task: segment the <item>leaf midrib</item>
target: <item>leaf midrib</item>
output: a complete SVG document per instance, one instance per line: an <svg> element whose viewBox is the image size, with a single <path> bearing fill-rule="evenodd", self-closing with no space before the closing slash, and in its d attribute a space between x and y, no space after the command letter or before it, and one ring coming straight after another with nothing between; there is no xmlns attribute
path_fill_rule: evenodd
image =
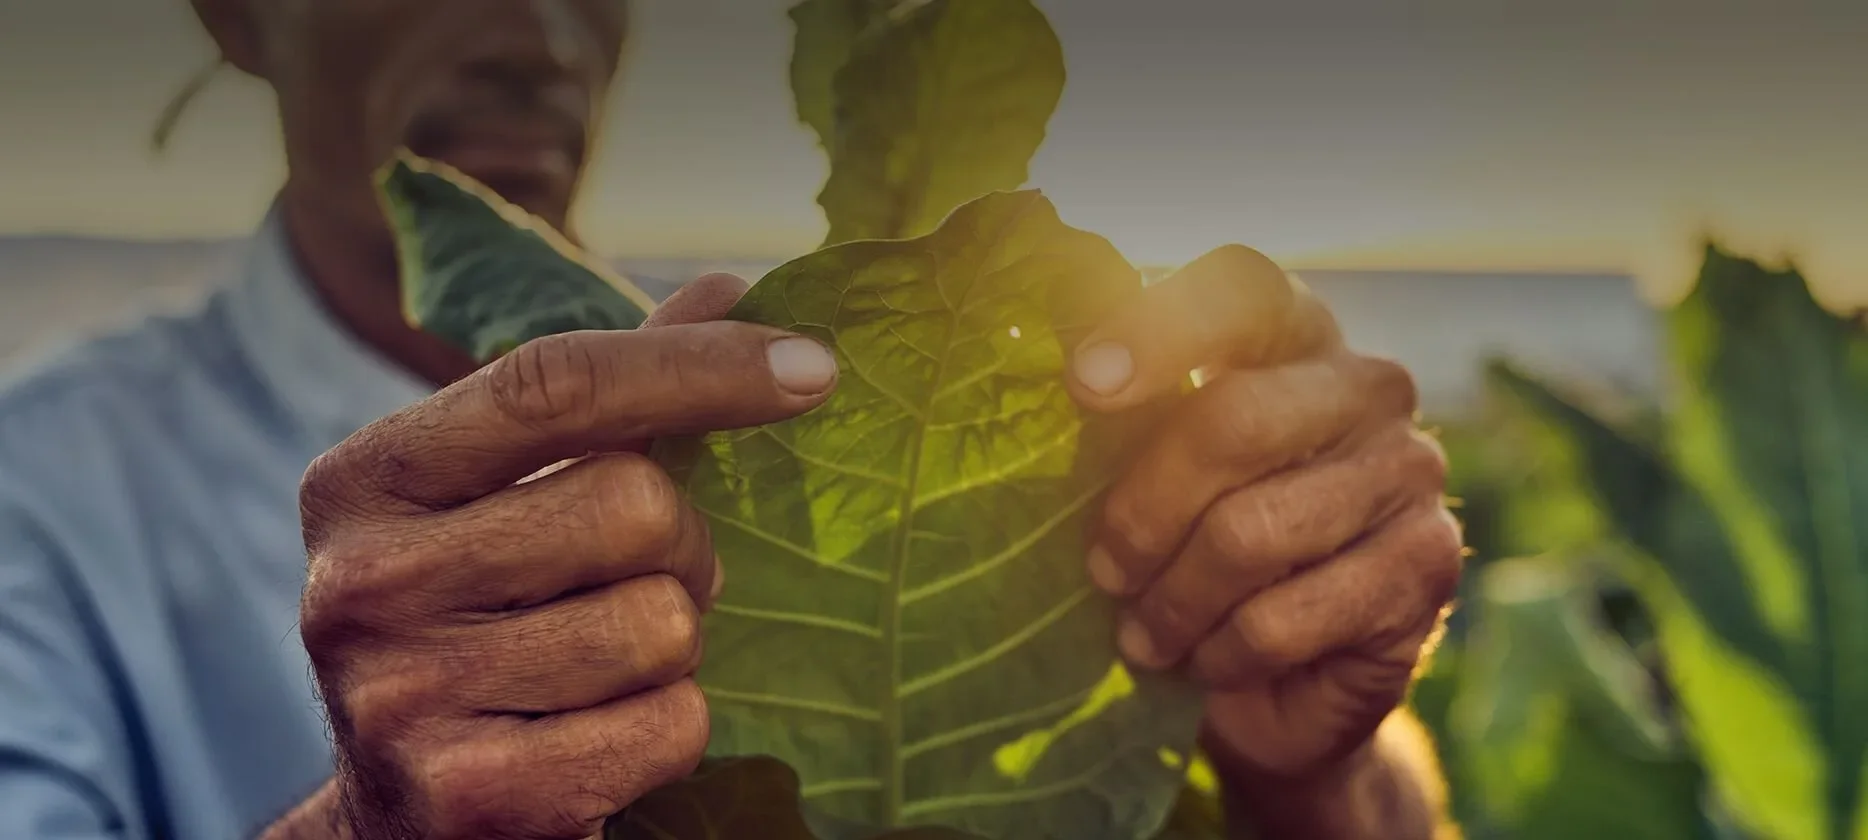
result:
<svg viewBox="0 0 1868 840"><path fill-rule="evenodd" d="M890 679L879 699L884 729L884 757L886 777L884 796L885 826L900 825L904 809L904 763L902 755L901 687L903 683L900 639L905 581L921 479L921 464L929 424L932 396L939 393L948 373L955 333L964 314L966 301L978 291L979 276L967 284L958 301L948 301L941 279L946 267L936 260L929 278L946 309L947 323L941 343L941 352L928 388L930 406L924 406L911 437L906 475L895 530L894 561L889 572L889 587L882 624L884 646ZM979 274L999 256L1007 238L1001 234L971 268ZM1027 199L1008 218L997 225L1000 232L1015 228L1035 203Z"/></svg>

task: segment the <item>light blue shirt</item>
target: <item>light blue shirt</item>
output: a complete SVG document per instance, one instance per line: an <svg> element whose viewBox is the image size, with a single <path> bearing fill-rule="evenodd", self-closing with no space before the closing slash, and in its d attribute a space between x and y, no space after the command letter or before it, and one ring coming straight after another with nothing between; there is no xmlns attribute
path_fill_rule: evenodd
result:
<svg viewBox="0 0 1868 840"><path fill-rule="evenodd" d="M295 623L305 567L297 510L297 483L311 460L369 422L427 395L432 389L361 344L322 310L293 263L273 215L248 244L243 267L193 313L149 320L132 329L72 347L11 376L0 393L0 840L83 838L246 840L318 788L331 772L329 740Z"/></svg>

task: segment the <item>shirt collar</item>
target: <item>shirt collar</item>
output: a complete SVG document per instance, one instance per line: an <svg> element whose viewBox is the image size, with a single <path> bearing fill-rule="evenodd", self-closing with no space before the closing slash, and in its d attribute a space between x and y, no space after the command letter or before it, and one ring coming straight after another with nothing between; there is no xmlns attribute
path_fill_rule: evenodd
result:
<svg viewBox="0 0 1868 840"><path fill-rule="evenodd" d="M307 430L320 450L329 448L370 423L434 393L434 387L359 340L331 315L311 288L287 242L276 202L248 243L245 258L226 299L234 336L277 401Z"/></svg>

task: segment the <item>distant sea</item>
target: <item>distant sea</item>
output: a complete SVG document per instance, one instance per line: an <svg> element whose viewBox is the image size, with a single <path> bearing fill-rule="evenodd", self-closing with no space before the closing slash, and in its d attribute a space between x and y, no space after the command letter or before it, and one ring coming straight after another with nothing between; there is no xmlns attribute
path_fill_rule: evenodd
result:
<svg viewBox="0 0 1868 840"><path fill-rule="evenodd" d="M1397 359L1414 369L1427 409L1448 414L1470 407L1476 397L1479 365L1489 356L1504 354L1547 374L1641 395L1659 392L1658 322L1626 274L1388 271L1298 271L1299 276L1332 305L1353 347ZM130 323L139 313L184 309L237 268L237 249L222 241L139 241L57 236L0 236L0 367L13 367L33 351ZM619 259L616 265L648 287L669 288L708 271L732 271L753 280L784 258L677 257Z"/></svg>

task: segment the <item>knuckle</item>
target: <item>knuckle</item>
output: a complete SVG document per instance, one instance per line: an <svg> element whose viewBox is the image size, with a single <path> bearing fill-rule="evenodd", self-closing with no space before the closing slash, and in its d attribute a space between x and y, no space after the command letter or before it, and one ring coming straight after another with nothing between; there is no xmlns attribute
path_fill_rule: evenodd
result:
<svg viewBox="0 0 1868 840"><path fill-rule="evenodd" d="M1464 541L1458 522L1444 506L1437 506L1419 518L1411 554L1431 601L1437 605L1450 601L1456 592L1463 572L1464 560Z"/></svg>
<svg viewBox="0 0 1868 840"><path fill-rule="evenodd" d="M337 532L342 521L354 518L357 512L355 499L359 498L363 477L355 465L360 460L368 460L356 451L363 447L367 436L361 433L315 457L300 478L298 494L303 540L308 551L315 552Z"/></svg>
<svg viewBox="0 0 1868 840"><path fill-rule="evenodd" d="M1147 629L1152 641L1161 654L1177 658L1185 646L1192 642L1201 629L1197 626L1189 608L1178 598L1169 594L1155 592L1144 596L1135 606L1135 618Z"/></svg>
<svg viewBox="0 0 1868 840"><path fill-rule="evenodd" d="M664 687L657 695L654 703L658 717L665 721L665 742L668 748L670 778L677 778L692 773L704 755L710 736L710 719L707 702L698 684L691 680L683 680Z"/></svg>
<svg viewBox="0 0 1868 840"><path fill-rule="evenodd" d="M1361 387L1374 397L1376 403L1390 413L1411 417L1419 408L1419 393L1417 380L1404 365L1392 359L1370 356L1358 356L1358 362L1362 383Z"/></svg>
<svg viewBox="0 0 1868 840"><path fill-rule="evenodd" d="M1269 535L1277 532L1280 503L1275 497L1261 493L1240 493L1231 497L1209 517L1208 527L1202 530L1212 551L1229 566L1237 566L1263 553Z"/></svg>
<svg viewBox="0 0 1868 840"><path fill-rule="evenodd" d="M361 681L342 692L337 704L347 744L366 755L392 755L413 730L424 709L431 707L436 699L438 682L425 672L403 668L388 671L374 678Z"/></svg>
<svg viewBox="0 0 1868 840"><path fill-rule="evenodd" d="M497 803L517 801L506 793L516 776L511 771L512 758L506 748L498 742L469 741L448 746L418 759L413 774L417 801L421 803L430 836L449 838L467 838L481 836L499 836L516 815L503 813Z"/></svg>
<svg viewBox="0 0 1868 840"><path fill-rule="evenodd" d="M490 364L484 382L495 410L525 427L543 426L588 410L593 406L595 395L601 393L605 385L607 366L601 356L594 351L587 337L578 333L564 333L538 338L524 344Z"/></svg>
<svg viewBox="0 0 1868 840"><path fill-rule="evenodd" d="M1160 518L1149 509L1150 500L1145 500L1141 494L1119 491L1110 497L1104 508L1103 522L1105 527L1127 550L1123 556L1150 558L1164 557L1175 549L1174 534L1159 524Z"/></svg>
<svg viewBox="0 0 1868 840"><path fill-rule="evenodd" d="M1217 247L1200 259L1217 274L1241 286L1241 291L1249 292L1257 305L1271 304L1276 312L1287 309L1295 297L1295 288L1284 269L1264 253L1243 244L1234 243Z"/></svg>
<svg viewBox="0 0 1868 840"><path fill-rule="evenodd" d="M1213 408L1208 412L1207 435L1217 450L1225 452L1251 452L1267 443L1274 431L1274 418L1265 399L1264 376L1247 374L1224 377Z"/></svg>
<svg viewBox="0 0 1868 840"><path fill-rule="evenodd" d="M684 502L671 477L650 459L632 452L602 456L600 469L593 471L593 479L597 484L593 497L604 518L613 521L619 533L613 535L620 544L635 546L646 556L660 556L671 552L681 538L685 523Z"/></svg>
<svg viewBox="0 0 1868 840"><path fill-rule="evenodd" d="M617 801L625 803L668 782L691 774L702 759L711 732L706 703L697 685L691 680L683 680L641 695L642 700L628 724L611 731L600 751L616 775Z"/></svg>
<svg viewBox="0 0 1868 840"><path fill-rule="evenodd" d="M393 614L412 587L420 586L420 576L412 570L424 566L407 551L399 550L392 540L364 529L347 529L333 534L316 551L308 555L308 573L300 604L300 637L313 657L344 649L367 631L371 618Z"/></svg>
<svg viewBox="0 0 1868 840"><path fill-rule="evenodd" d="M679 582L664 573L641 578L624 587L611 619L616 625L613 636L627 640L635 648L631 658L644 677L657 685L671 682L691 672L700 659L703 639L700 613L693 600Z"/></svg>
<svg viewBox="0 0 1868 840"><path fill-rule="evenodd" d="M1448 477L1450 465L1443 446L1431 435L1417 428L1410 427L1401 455L1401 468L1405 474L1420 486L1429 488L1436 494L1444 490Z"/></svg>
<svg viewBox="0 0 1868 840"><path fill-rule="evenodd" d="M1261 601L1242 605L1233 615L1232 626L1252 660L1264 667L1277 671L1286 670L1301 664L1307 659L1307 647L1301 629L1281 615L1266 608Z"/></svg>
<svg viewBox="0 0 1868 840"><path fill-rule="evenodd" d="M351 551L327 549L309 555L307 582L301 597L299 628L301 639L317 665L321 657L332 656L346 647L358 634L361 629L358 619L359 598L353 596L359 588L354 582L357 577Z"/></svg>

